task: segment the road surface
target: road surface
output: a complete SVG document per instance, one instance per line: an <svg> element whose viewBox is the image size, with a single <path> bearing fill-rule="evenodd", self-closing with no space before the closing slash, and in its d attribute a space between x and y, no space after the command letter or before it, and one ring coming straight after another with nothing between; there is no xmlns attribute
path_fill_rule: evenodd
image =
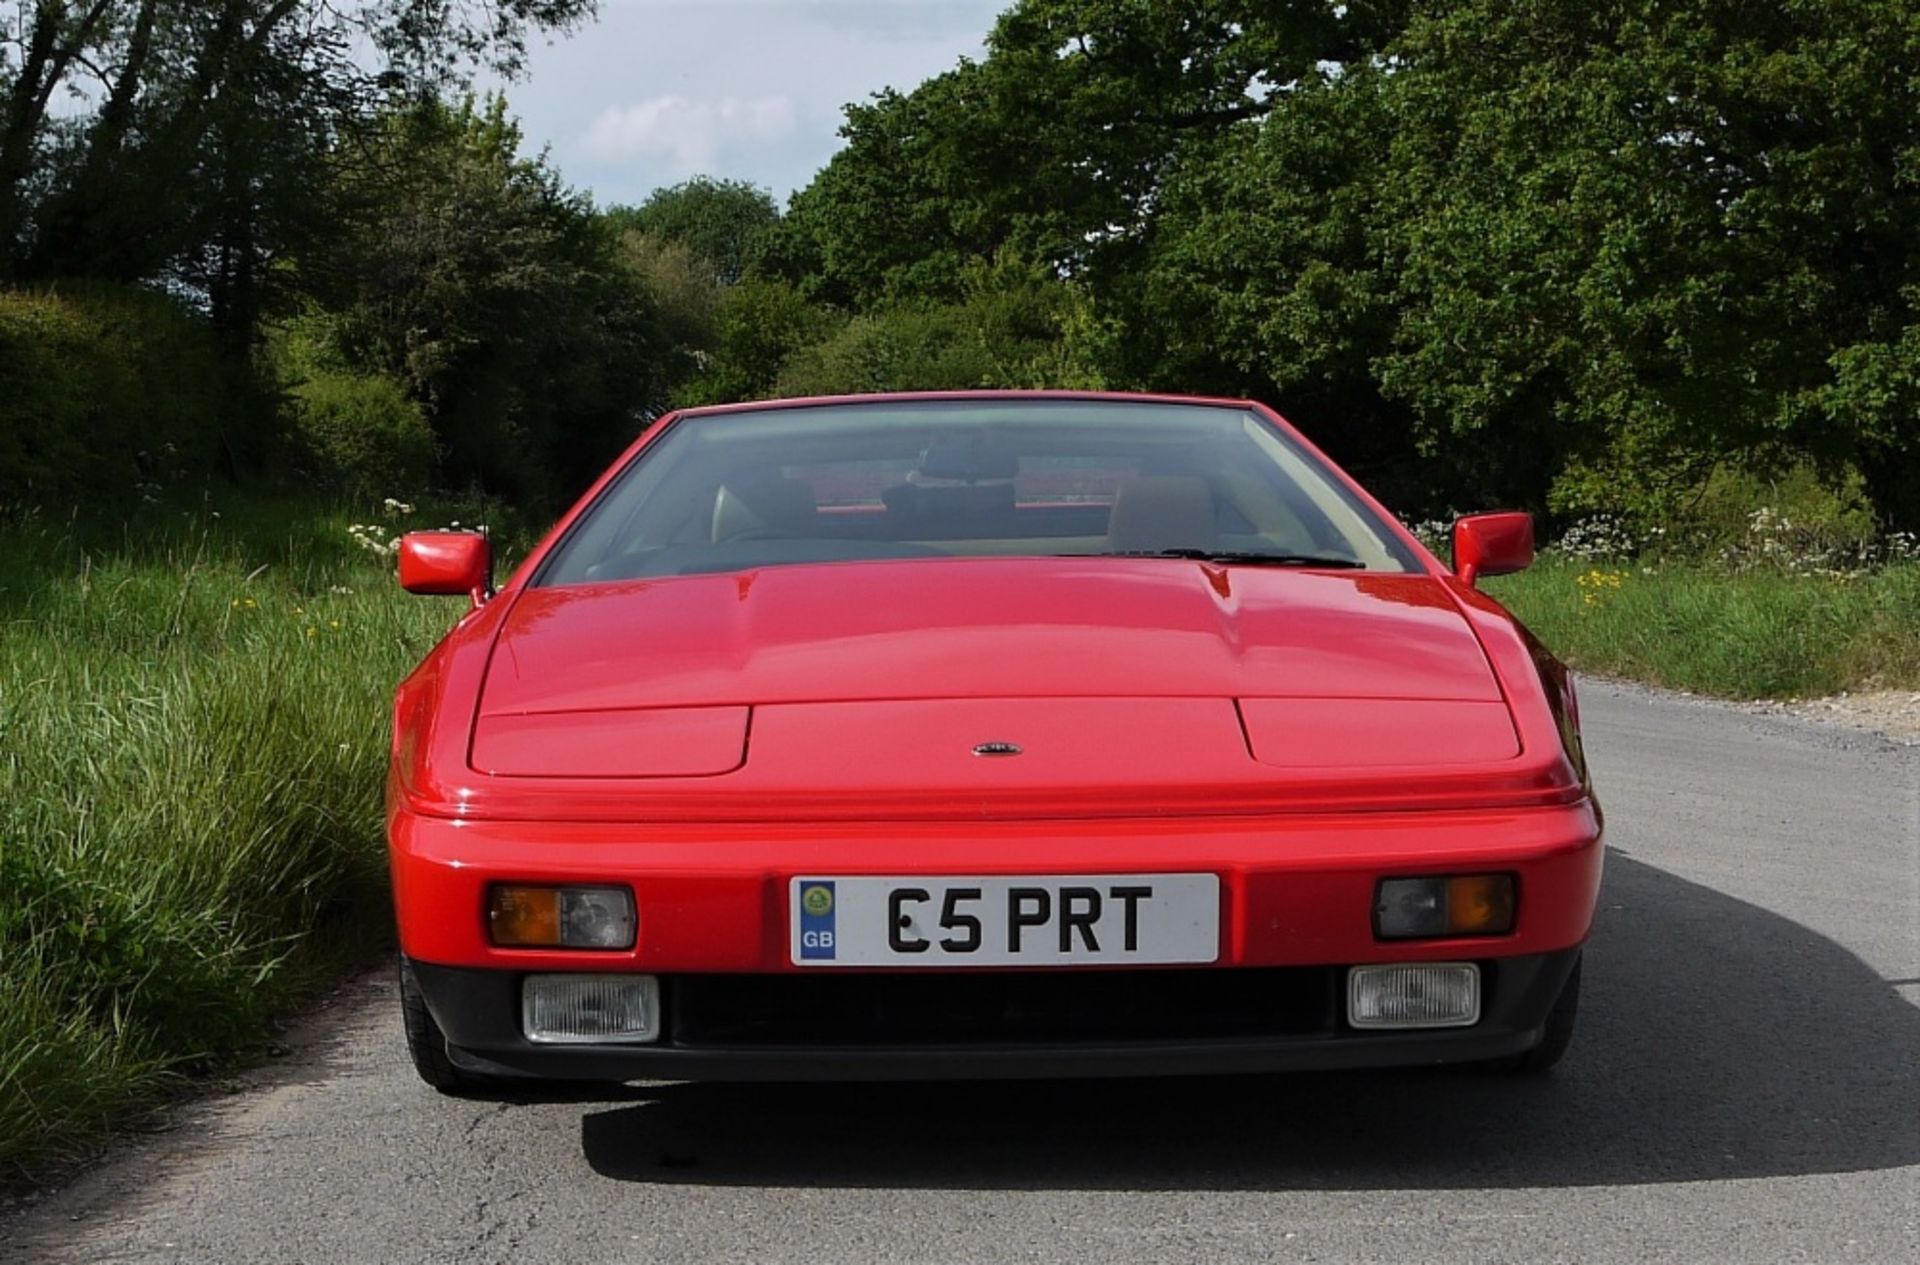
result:
<svg viewBox="0 0 1920 1265"><path fill-rule="evenodd" d="M0 1261L15 1262L772 1262L1573 1261L1920 1261L1920 749L1801 721L1589 682L1585 718L1613 847L1586 976L1581 1035L1556 1076L1532 1083L1468 1074L1331 1075L1204 1082L756 1089L668 1086L529 1105L482 1105L435 1097L407 1068L389 980L357 981L294 1034L291 1052L232 1093L183 1106L171 1131L125 1144L113 1160L0 1224Z"/></svg>

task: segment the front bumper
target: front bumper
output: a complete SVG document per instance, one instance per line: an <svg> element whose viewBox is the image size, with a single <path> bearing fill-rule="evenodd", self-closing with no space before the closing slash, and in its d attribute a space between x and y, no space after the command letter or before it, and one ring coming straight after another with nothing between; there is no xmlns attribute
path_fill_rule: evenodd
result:
<svg viewBox="0 0 1920 1265"><path fill-rule="evenodd" d="M1207 872L1219 876L1218 967L1271 967L1499 958L1563 950L1586 939L1597 897L1603 855L1598 809L1587 802L1528 810L1022 822L849 823L845 825L634 825L449 820L394 810L389 817L390 856L401 949L412 959L441 965L552 972L611 970L661 975L794 972L787 900L791 878L844 875L1085 875ZM498 948L486 939L487 891L495 883L621 884L633 889L640 922L636 944L622 952ZM1372 908L1377 882L1385 876L1512 872L1519 890L1515 928L1504 936L1382 943L1372 933Z"/></svg>
<svg viewBox="0 0 1920 1265"><path fill-rule="evenodd" d="M726 977L669 976L662 979L664 1031L658 1044L543 1045L528 1041L519 1027L521 972L412 963L413 972L457 1067L481 1074L563 1080L835 1081L1219 1074L1468 1063L1519 1054L1534 1047L1580 953L1576 947L1554 953L1483 960L1483 1016L1472 1028L1360 1033L1345 1026L1338 1002L1344 967L1244 970L997 973L971 976L974 983L1012 997L983 1028L984 1040L944 1039L912 1044L886 1043L887 994L908 995L875 982L901 981L916 994L943 987L942 978L870 975ZM1236 989L1251 997L1270 988L1274 1003L1229 1014L1216 1005L1167 1014L1159 1025L1135 1020L1123 1036L1093 1036L1068 1013L1019 1036L1004 1020L1036 981L1052 988L1191 995L1208 980L1232 987L1212 990L1223 1004ZM716 999L748 1000L757 986L801 993L767 1023L730 1023L714 1012ZM827 1019L856 1015L838 1037ZM908 1027L926 1009L909 1004L902 1012ZM805 1022L817 1002L829 1012Z"/></svg>
<svg viewBox="0 0 1920 1265"><path fill-rule="evenodd" d="M1589 801L1549 808L1138 820L637 826L449 820L393 810L388 823L400 940L457 1064L473 1072L577 1079L865 1079L1205 1073L1470 1062L1520 1053L1534 1046L1591 925L1604 856L1597 807ZM1208 872L1219 876L1219 958L1205 969L975 971L812 970L792 962L787 892L793 876ZM528 974L584 971L643 973L661 978L665 1028L658 1045L530 1044L519 1029L520 981ZM608 952L495 948L485 937L487 888L495 882L624 883L635 892L640 932L631 950ZM1470 1028L1356 1033L1344 1024L1345 968L1368 963L1474 961L1482 970L1482 1019ZM1372 899L1382 876L1512 872L1519 892L1514 930L1501 936L1382 943L1372 934ZM1167 1023L1143 1029L1080 1021L1022 1026L1008 1015L1067 1016L1101 998L1106 1012L1165 1013ZM963 1021L944 1027L913 1007L950 997ZM1215 999L1203 1013L1191 1009L1194 997ZM768 1017L757 1030L737 1020Z"/></svg>

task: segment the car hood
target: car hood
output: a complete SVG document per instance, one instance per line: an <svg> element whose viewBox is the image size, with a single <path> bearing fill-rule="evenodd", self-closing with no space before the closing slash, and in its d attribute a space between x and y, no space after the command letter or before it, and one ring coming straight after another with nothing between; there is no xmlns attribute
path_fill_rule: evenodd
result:
<svg viewBox="0 0 1920 1265"><path fill-rule="evenodd" d="M513 592L479 609L401 691L394 789L411 810L443 816L548 821L682 822L1021 819L1523 807L1571 802L1585 793L1583 777L1522 632L1491 601L1430 576L1289 571L1142 559L998 559L840 564ZM438 706L463 695L473 710Z"/></svg>
<svg viewBox="0 0 1920 1265"><path fill-rule="evenodd" d="M481 697L481 716L832 702L1043 698L1378 699L1495 703L1502 693L1475 634L1437 579L1421 574L1335 573L1224 566L1180 560L1098 558L881 562L769 568L735 573L527 590L519 595L498 638Z"/></svg>

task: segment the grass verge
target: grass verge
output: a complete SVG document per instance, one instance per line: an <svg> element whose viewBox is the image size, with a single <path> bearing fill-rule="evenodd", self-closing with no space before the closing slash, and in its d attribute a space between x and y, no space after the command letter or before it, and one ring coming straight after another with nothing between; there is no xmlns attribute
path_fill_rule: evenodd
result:
<svg viewBox="0 0 1920 1265"><path fill-rule="evenodd" d="M1548 556L1527 572L1486 582L1486 590L1512 610L1562 658L1582 670L1736 699L1814 697L1865 686L1920 687L1920 563L1902 563L1847 579L1757 570L1734 574L1695 564L1617 565L1578 563Z"/></svg>
<svg viewBox="0 0 1920 1265"><path fill-rule="evenodd" d="M301 506L239 503L222 514L154 510L141 525L101 533L29 520L0 529L0 1071L0 1182L42 1176L89 1152L107 1130L151 1103L183 1072L215 1066L259 1046L270 1018L388 933L380 806L391 688L459 614L451 603L407 598L390 579L390 563L352 543L346 516Z"/></svg>

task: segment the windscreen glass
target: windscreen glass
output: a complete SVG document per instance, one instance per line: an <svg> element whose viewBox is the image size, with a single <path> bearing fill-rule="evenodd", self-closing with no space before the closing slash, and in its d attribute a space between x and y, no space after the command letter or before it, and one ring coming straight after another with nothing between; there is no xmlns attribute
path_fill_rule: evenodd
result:
<svg viewBox="0 0 1920 1265"><path fill-rule="evenodd" d="M685 418L647 448L599 497L551 556L536 582L551 585L739 570L777 565L891 559L1002 556L1159 556L1269 565L1398 571L1417 570L1415 558L1372 512L1295 444L1247 410L1228 406L1065 400L878 402L748 411Z"/></svg>

